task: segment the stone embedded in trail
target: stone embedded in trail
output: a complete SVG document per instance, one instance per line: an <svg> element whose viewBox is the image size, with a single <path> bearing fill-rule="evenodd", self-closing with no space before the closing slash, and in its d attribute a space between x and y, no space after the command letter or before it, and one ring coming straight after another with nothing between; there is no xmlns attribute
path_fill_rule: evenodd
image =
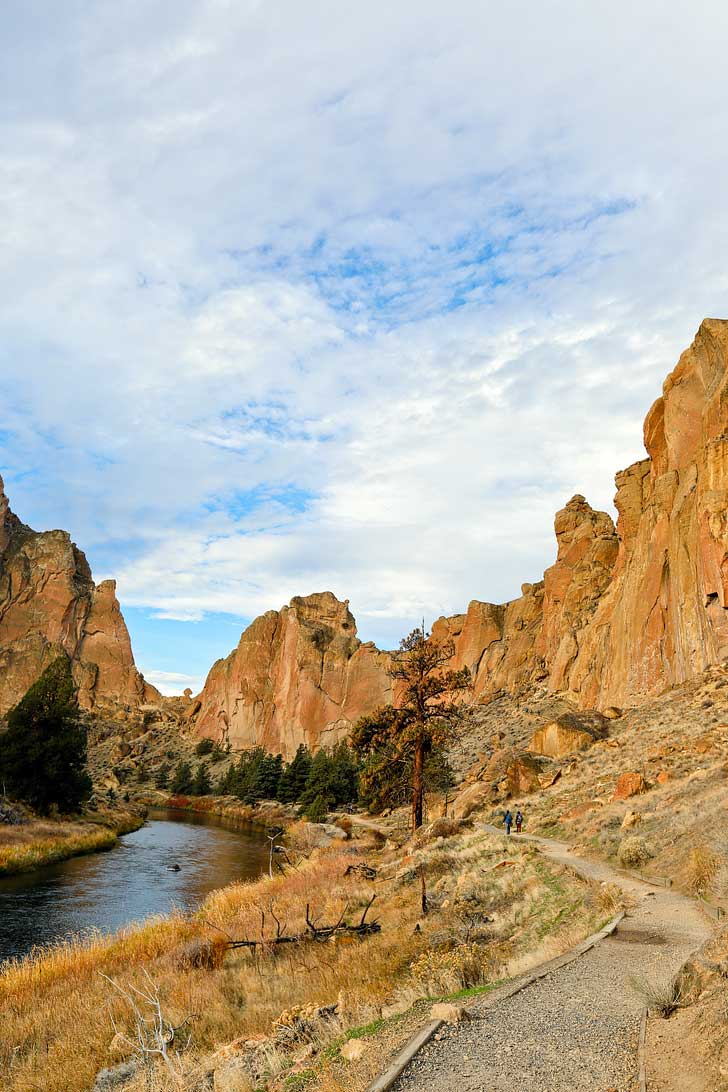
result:
<svg viewBox="0 0 728 1092"><path fill-rule="evenodd" d="M465 1007L450 1003L435 1003L431 1009L431 1019L436 1020L441 1020L449 1024L458 1024L470 1018L470 1015Z"/></svg>

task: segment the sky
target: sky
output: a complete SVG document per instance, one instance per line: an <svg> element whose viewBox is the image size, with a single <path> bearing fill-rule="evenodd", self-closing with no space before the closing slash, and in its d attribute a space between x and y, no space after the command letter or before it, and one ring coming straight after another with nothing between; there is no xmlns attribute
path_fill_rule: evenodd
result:
<svg viewBox="0 0 728 1092"><path fill-rule="evenodd" d="M613 513L614 473L644 455L641 420L704 316L728 317L728 65L728 7L717 0L685 2L430 0L341 4L340 0L4 0L0 42L0 467L15 512L37 529L64 527L86 552L97 580L114 577L140 669L167 693L199 688L212 661L232 650L250 619L299 595L328 589L350 602L362 638L390 648L421 619L463 611L471 599L507 601L554 560L553 515L575 492Z"/></svg>

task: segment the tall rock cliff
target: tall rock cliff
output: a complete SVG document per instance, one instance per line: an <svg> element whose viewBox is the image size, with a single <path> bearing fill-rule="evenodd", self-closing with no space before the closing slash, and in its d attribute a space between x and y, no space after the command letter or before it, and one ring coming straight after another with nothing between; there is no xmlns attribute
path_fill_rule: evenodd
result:
<svg viewBox="0 0 728 1092"><path fill-rule="evenodd" d="M34 532L12 513L0 477L0 715L13 706L53 659L64 651L72 660L81 705L89 710L98 706L137 707L145 701L159 699L157 691L146 683L135 667L129 636L115 594L115 583L109 580L95 586L87 560L65 531Z"/></svg>
<svg viewBox="0 0 728 1092"><path fill-rule="evenodd" d="M226 658L213 665L200 698L196 721L197 733L216 739L229 739L235 749L259 745L290 758L301 741L313 748L333 744L346 736L353 722L360 716L391 700L391 684L386 671L388 658L371 644L363 644L356 638L356 626L347 602L340 602L331 592L297 597L279 611L270 611L255 620L242 634L238 647Z"/></svg>
<svg viewBox="0 0 728 1092"><path fill-rule="evenodd" d="M582 496L574 496L555 517L557 559L539 582L522 585L522 596L502 606L473 600L465 614L439 619L432 628L436 638L453 640L455 667L468 666L474 679L470 700L484 703L497 693L525 694L537 687L565 695L579 706L634 705L728 657L728 321L705 320L646 418L644 434L648 457L616 475L617 527L607 513L595 511ZM214 666L198 702L197 731L216 738L228 733L235 746L262 745L289 755L302 740L314 746L340 738L356 718L392 697L385 654L356 640L354 621L346 606L329 593L293 600L289 607L260 617L244 632L237 650Z"/></svg>
<svg viewBox="0 0 728 1092"><path fill-rule="evenodd" d="M522 597L503 606L472 602L466 615L437 621L433 632L454 638L457 664L472 668L475 700L485 700L500 690L518 694L538 683L552 692L564 693L582 707L638 703L728 657L728 321L706 320L664 385L662 394L648 413L643 430L648 457L616 475L617 527L606 513L595 512L581 496L574 497L556 517L557 559L539 584L524 585Z"/></svg>

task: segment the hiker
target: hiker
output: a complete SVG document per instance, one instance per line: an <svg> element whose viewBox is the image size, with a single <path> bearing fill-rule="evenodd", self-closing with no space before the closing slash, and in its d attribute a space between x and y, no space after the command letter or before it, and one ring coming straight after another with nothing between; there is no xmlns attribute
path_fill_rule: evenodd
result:
<svg viewBox="0 0 728 1092"><path fill-rule="evenodd" d="M508 810L507 810L504 817L504 823L507 835L510 836L513 819L512 813Z"/></svg>
<svg viewBox="0 0 728 1092"><path fill-rule="evenodd" d="M516 831L519 835L522 831L523 820L523 816L520 808L517 812L515 820L516 824Z"/></svg>

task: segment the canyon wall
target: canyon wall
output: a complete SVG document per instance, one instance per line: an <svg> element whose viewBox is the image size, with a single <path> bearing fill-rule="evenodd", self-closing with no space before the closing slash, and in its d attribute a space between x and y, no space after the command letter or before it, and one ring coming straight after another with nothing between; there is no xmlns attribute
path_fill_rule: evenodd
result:
<svg viewBox="0 0 728 1092"><path fill-rule="evenodd" d="M135 709L145 702L159 699L159 693L146 683L135 667L129 635L116 598L113 580L95 586L87 560L65 531L34 532L13 515L0 477L0 715L15 704L51 661L64 652L71 658L81 705L85 708L110 707Z"/></svg>
<svg viewBox="0 0 728 1092"><path fill-rule="evenodd" d="M432 636L454 642L454 667L468 666L473 676L472 702L484 702L501 692L527 696L536 688L564 695L582 708L637 704L693 676L728 656L728 321L706 320L667 381L646 419L644 433L648 457L616 475L617 527L607 513L595 511L582 496L574 496L555 517L557 557L540 582L523 584L521 597L502 606L473 600L465 614L436 620ZM288 608L262 616L246 630L236 651L214 666L198 702L197 731L219 739L227 731L236 747L257 743L289 755L301 740L313 746L339 738L356 718L391 697L386 654L356 641L354 621L346 606L327 593L294 600Z"/></svg>
<svg viewBox="0 0 728 1092"><path fill-rule="evenodd" d="M437 621L433 632L455 639L457 665L467 665L474 674L474 700L485 700L497 692L524 693L536 684L568 696L582 708L636 704L688 679L728 656L728 321L707 319L663 386L663 393L648 413L643 431L648 457L616 475L618 517L616 529L608 514L594 511L581 496L574 497L556 517L557 559L539 584L524 585L522 597L501 607L472 602L466 615Z"/></svg>
<svg viewBox="0 0 728 1092"><path fill-rule="evenodd" d="M577 495L554 518L558 556L541 581L522 585L522 596L502 606L473 600L465 614L436 620L434 638L453 640L453 666L468 666L474 678L469 700L483 703L502 692L525 696L537 689L562 694L582 708L634 705L728 657L728 321L706 320L664 385L662 395L648 413L643 434L648 457L616 475L618 524ZM230 742L236 748L258 745L290 757L302 741L314 748L344 739L355 719L392 699L388 654L358 640L349 605L328 592L293 599L288 607L262 615L245 630L235 651L212 667L202 693L187 707L187 720L198 734ZM60 649L72 658L82 704L89 710L107 704L133 709L160 696L138 674L112 581L95 586L85 557L62 530L36 534L11 513L0 479L0 713L14 703Z"/></svg>

